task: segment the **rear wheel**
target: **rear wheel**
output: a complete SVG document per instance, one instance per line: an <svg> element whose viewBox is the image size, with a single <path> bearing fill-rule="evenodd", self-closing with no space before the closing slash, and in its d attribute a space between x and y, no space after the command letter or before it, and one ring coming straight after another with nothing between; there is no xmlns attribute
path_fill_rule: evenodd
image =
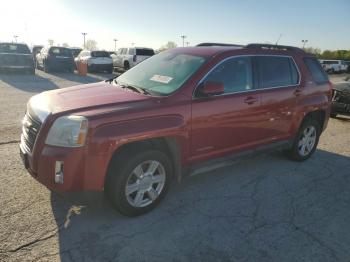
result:
<svg viewBox="0 0 350 262"><path fill-rule="evenodd" d="M124 70L126 71L130 69L130 65L128 61L127 61L125 62L124 63Z"/></svg>
<svg viewBox="0 0 350 262"><path fill-rule="evenodd" d="M129 154L122 157L116 163L112 163L109 169L105 189L108 196L116 208L123 214L129 216L135 216L143 214L150 211L158 205L168 192L170 185L173 171L171 163L168 157L162 152L153 150L133 154Z"/></svg>
<svg viewBox="0 0 350 262"><path fill-rule="evenodd" d="M317 147L321 130L319 123L315 120L311 118L304 120L301 126L296 137L295 138L292 147L288 152L289 156L294 160L299 161L303 161L309 158L313 154Z"/></svg>

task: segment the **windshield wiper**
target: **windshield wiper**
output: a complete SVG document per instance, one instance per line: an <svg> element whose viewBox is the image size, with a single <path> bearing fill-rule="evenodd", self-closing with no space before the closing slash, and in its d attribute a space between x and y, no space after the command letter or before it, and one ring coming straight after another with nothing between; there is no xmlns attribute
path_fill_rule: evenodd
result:
<svg viewBox="0 0 350 262"><path fill-rule="evenodd" d="M122 88L126 88L134 91L140 93L148 95L152 95L147 89L140 87L135 86L133 85L129 85L118 83L116 79L114 79L114 83L118 85Z"/></svg>

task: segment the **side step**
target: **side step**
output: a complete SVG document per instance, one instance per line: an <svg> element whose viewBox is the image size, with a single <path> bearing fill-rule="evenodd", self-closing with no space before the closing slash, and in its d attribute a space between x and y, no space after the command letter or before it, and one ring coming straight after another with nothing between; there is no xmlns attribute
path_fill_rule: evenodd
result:
<svg viewBox="0 0 350 262"><path fill-rule="evenodd" d="M187 176L193 176L198 175L204 173L210 172L217 169L229 166L231 166L236 163L241 159L245 157L250 157L264 153L272 152L278 150L289 149L292 145L292 141L288 140L277 142L262 146L256 149L247 150L239 153L236 153L227 157L219 158L194 165L190 169Z"/></svg>

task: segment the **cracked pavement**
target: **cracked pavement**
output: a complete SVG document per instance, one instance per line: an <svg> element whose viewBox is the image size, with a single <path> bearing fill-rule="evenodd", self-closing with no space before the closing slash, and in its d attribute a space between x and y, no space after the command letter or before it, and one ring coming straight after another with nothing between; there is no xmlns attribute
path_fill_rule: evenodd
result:
<svg viewBox="0 0 350 262"><path fill-rule="evenodd" d="M306 162L300 163L290 161L279 152L262 154L242 159L233 165L192 177L179 184L174 183L167 197L160 206L152 212L137 218L123 217L113 209L102 193L63 195L52 193L29 176L22 166L18 152L18 142L20 130L20 121L23 115L27 99L35 93L48 89L64 87L82 82L90 82L109 77L106 75L90 75L86 78L65 74L49 75L39 71L37 76L0 76L0 157L0 261L308 261L350 261L350 189L350 118L342 117L330 120L328 128L321 137L318 149L314 156Z"/></svg>

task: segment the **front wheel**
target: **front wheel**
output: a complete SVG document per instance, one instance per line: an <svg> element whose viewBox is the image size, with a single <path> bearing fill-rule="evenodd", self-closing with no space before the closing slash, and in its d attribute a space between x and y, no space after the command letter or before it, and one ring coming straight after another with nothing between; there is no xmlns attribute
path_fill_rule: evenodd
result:
<svg viewBox="0 0 350 262"><path fill-rule="evenodd" d="M106 193L116 208L123 214L129 216L135 216L143 214L150 211L158 205L168 192L171 183L171 179L173 171L172 165L168 157L163 152L153 150L133 154L129 154L122 157L110 166L105 187Z"/></svg>
<svg viewBox="0 0 350 262"><path fill-rule="evenodd" d="M321 130L319 123L313 119L306 119L302 124L299 130L297 135L294 140L292 147L288 152L289 156L294 160L299 161L303 161L309 158L313 154L317 147Z"/></svg>

